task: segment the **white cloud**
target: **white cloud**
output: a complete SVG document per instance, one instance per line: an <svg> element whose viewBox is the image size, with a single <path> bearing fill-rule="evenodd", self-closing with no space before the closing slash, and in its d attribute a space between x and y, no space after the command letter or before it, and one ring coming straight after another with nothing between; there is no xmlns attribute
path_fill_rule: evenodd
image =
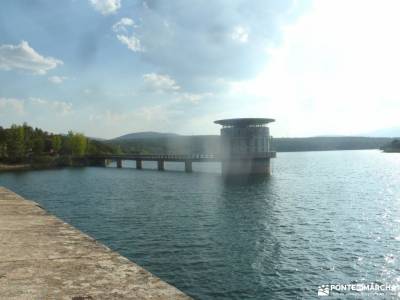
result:
<svg viewBox="0 0 400 300"><path fill-rule="evenodd" d="M106 15L114 13L120 9L121 5L121 1L119 0L89 0L90 4L92 5L94 9L100 12L101 14Z"/></svg>
<svg viewBox="0 0 400 300"><path fill-rule="evenodd" d="M129 49L134 52L139 52L143 51L143 46L142 48L140 40L136 37L132 35L132 36L121 35L117 35L117 39L123 44L125 44L128 48Z"/></svg>
<svg viewBox="0 0 400 300"><path fill-rule="evenodd" d="M0 98L0 114L23 115L30 115L34 116L38 113L42 114L46 112L53 114L62 115L68 114L72 112L72 104L68 102L60 101L52 101L40 98L31 97L27 99L9 98Z"/></svg>
<svg viewBox="0 0 400 300"><path fill-rule="evenodd" d="M42 105L46 105L48 102L49 101L39 98L32 97L28 99L30 100L30 102L34 104Z"/></svg>
<svg viewBox="0 0 400 300"><path fill-rule="evenodd" d="M258 74L268 58L265 48L270 45L279 43L282 25L295 20L309 5L310 0L260 1L232 0L214 0L211 5L206 1L198 1L176 0L172 1L146 0L141 7L137 5L135 14L141 18L135 19L140 25L135 31L135 35L140 41L145 50L140 56L148 63L156 65L159 72L173 74L186 88L206 91L213 90L214 86L209 84L219 77L223 77L233 80L249 79Z"/></svg>
<svg viewBox="0 0 400 300"><path fill-rule="evenodd" d="M87 114L81 110L75 112L71 103L63 101L55 101L47 99L30 97L31 98L4 98L0 97L0 118L1 126L9 126L13 124L21 124L24 122L28 122L31 126L40 128L54 132L66 132L69 130L79 131L83 129L78 124L78 117L86 121L87 117ZM77 113L81 113L80 117Z"/></svg>
<svg viewBox="0 0 400 300"><path fill-rule="evenodd" d="M183 92L177 95L177 102L186 102L194 104L199 104L201 100L202 100L206 97L210 97L214 95L211 93L191 93Z"/></svg>
<svg viewBox="0 0 400 300"><path fill-rule="evenodd" d="M34 49L29 46L28 42L23 41L18 45L10 45L6 44L0 46L0 69L9 71L10 70L20 70L42 75L48 71L55 68L59 65L64 63L60 60L56 59L52 57L45 57L36 52Z"/></svg>
<svg viewBox="0 0 400 300"><path fill-rule="evenodd" d="M144 51L144 49L139 38L136 36L133 30L138 27L137 26L132 19L128 18L121 18L120 21L119 21L112 26L112 30L116 33L117 38L120 42L128 47L131 51L136 52L140 52Z"/></svg>
<svg viewBox="0 0 400 300"><path fill-rule="evenodd" d="M31 97L30 99L29 97L29 102L34 106L41 106L48 109L54 113L61 115L65 115L71 113L72 111L72 104L68 102L60 101L52 101L40 98Z"/></svg>
<svg viewBox="0 0 400 300"><path fill-rule="evenodd" d="M181 95L181 99L184 101L187 101L196 104L198 104L203 97L204 96L200 94L184 93Z"/></svg>
<svg viewBox="0 0 400 300"><path fill-rule="evenodd" d="M149 74L144 74L143 77L145 84L150 88L156 91L176 91L180 90L180 86L176 83L176 81L169 76L167 75L158 74L154 73L147 73Z"/></svg>
<svg viewBox="0 0 400 300"><path fill-rule="evenodd" d="M233 40L240 43L247 43L248 41L249 35L249 31L246 27L239 25L235 27L234 28L231 34L232 41Z"/></svg>
<svg viewBox="0 0 400 300"><path fill-rule="evenodd" d="M160 104L158 105L144 106L134 110L121 112L118 112L107 109L104 113L94 113L89 116L89 120L93 122L100 122L101 124L105 124L109 127L119 126L123 121L126 126L133 125L137 128L133 129L138 131L159 130L165 125L169 125L173 123L174 117L182 114L182 111L175 109L168 104L164 105ZM160 123L162 124L160 128Z"/></svg>
<svg viewBox="0 0 400 300"><path fill-rule="evenodd" d="M214 94L208 92L202 93L191 93L186 91L172 78L168 75L165 74L149 73L143 75L143 79L147 90L159 93L164 93L167 98L165 99L170 99L173 105L181 103L185 103L198 104L203 98L212 96Z"/></svg>
<svg viewBox="0 0 400 300"><path fill-rule="evenodd" d="M312 10L284 29L281 46L268 50L269 60L264 70L257 78L247 81L231 82L230 91L231 103L235 99L236 112L253 116L273 117L277 119L274 130L275 135L297 136L331 134L353 135L370 131L378 127L393 127L398 124L400 91L398 76L400 68L400 41L394 37L399 35L400 21L397 15L400 5L398 1L385 1L379 4L375 1L354 0L350 1L333 0L329 1L316 1ZM251 99L251 105L242 105L241 99Z"/></svg>
<svg viewBox="0 0 400 300"><path fill-rule="evenodd" d="M133 20L129 18L121 18L118 22L114 24L112 28L114 32L128 32L128 28L131 27L136 27L136 26Z"/></svg>
<svg viewBox="0 0 400 300"><path fill-rule="evenodd" d="M0 98L0 115L5 114L20 114L18 115L24 114L24 101L19 99L11 98Z"/></svg>
<svg viewBox="0 0 400 300"><path fill-rule="evenodd" d="M52 83L56 84L60 84L64 82L67 78L68 80L68 77L62 76L52 76L47 79Z"/></svg>

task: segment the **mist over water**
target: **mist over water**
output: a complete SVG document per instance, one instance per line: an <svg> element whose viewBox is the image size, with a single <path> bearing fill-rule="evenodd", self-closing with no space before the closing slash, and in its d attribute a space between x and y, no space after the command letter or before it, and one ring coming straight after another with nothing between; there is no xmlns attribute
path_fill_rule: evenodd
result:
<svg viewBox="0 0 400 300"><path fill-rule="evenodd" d="M132 163L124 162L125 168L86 168L0 173L0 183L29 199L35 200L48 210L197 299L266 299L313 298L317 296L317 287L322 284L335 283L367 282L398 283L400 279L398 271L400 266L400 154L384 154L378 151L330 151L323 152L281 153L273 160L272 177L265 179L250 179L242 181L227 181L220 176L218 164L194 164L194 173L185 173L183 163L165 163L166 172L157 172L155 164L143 164L144 170L135 170Z"/></svg>

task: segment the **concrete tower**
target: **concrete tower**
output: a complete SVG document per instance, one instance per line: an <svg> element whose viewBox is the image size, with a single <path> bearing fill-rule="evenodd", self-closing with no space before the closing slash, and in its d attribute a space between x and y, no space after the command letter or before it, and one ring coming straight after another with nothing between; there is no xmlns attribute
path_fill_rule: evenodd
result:
<svg viewBox="0 0 400 300"><path fill-rule="evenodd" d="M270 143L269 128L264 125L274 121L274 119L258 118L239 118L235 119L230 119L218 120L213 122L223 126L221 130L221 149L222 175L270 175L270 159L276 156L275 152L270 151Z"/></svg>

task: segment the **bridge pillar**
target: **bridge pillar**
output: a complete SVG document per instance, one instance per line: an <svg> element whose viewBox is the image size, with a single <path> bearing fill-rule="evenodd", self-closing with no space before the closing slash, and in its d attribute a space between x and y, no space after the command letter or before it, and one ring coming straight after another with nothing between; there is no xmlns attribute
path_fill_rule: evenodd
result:
<svg viewBox="0 0 400 300"><path fill-rule="evenodd" d="M121 159L117 159L117 168L122 168L122 160Z"/></svg>
<svg viewBox="0 0 400 300"><path fill-rule="evenodd" d="M164 171L164 160L158 160L158 170L163 171Z"/></svg>
<svg viewBox="0 0 400 300"><path fill-rule="evenodd" d="M107 159L99 159L95 161L94 164L94 165L103 167L107 167L108 161L107 163Z"/></svg>
<svg viewBox="0 0 400 300"><path fill-rule="evenodd" d="M190 160L185 160L185 172L192 172L192 161Z"/></svg>
<svg viewBox="0 0 400 300"><path fill-rule="evenodd" d="M138 159L136 161L136 169L142 169L142 160Z"/></svg>

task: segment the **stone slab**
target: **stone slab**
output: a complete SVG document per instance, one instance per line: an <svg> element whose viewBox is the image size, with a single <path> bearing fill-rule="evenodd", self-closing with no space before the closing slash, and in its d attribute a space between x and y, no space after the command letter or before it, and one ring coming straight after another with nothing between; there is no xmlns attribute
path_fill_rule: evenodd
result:
<svg viewBox="0 0 400 300"><path fill-rule="evenodd" d="M161 280L146 270L54 216L49 214L35 202L27 200L7 189L0 186L0 299L71 299L75 300L94 299L174 299L178 300L191 298L169 284Z"/></svg>

